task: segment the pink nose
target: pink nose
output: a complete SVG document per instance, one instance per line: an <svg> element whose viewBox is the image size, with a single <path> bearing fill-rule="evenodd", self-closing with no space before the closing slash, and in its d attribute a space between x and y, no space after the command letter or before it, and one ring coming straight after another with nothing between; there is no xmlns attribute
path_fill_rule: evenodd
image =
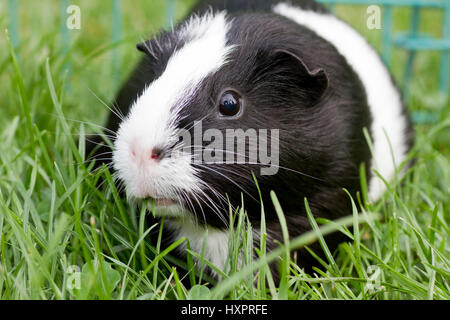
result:
<svg viewBox="0 0 450 320"><path fill-rule="evenodd" d="M131 146L130 150L131 158L136 162L141 165L148 165L161 160L162 156L162 150L159 148L154 147L152 148L147 148L135 142Z"/></svg>
<svg viewBox="0 0 450 320"><path fill-rule="evenodd" d="M163 153L161 149L159 148L154 147L153 149L152 147L151 154L151 159L157 161L161 160Z"/></svg>

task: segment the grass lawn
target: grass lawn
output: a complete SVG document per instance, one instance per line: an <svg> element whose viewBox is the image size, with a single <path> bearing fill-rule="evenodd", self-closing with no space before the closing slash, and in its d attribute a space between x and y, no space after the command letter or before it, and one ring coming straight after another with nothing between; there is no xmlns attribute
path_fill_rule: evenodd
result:
<svg viewBox="0 0 450 320"><path fill-rule="evenodd" d="M0 109L0 299L223 299L450 299L450 151L450 102L438 92L439 55L432 53L418 54L412 85L411 111L433 111L438 119L434 124L416 125L417 139L411 155L418 160L402 181L392 182L383 198L376 203L364 203L364 210L334 222L310 219L314 230L287 243L275 252L265 254L264 246L252 249L251 234L242 211L236 216L237 222L230 245L229 266L222 275L223 281L217 282L193 268L193 254L184 262L171 257L171 251L183 243L179 241L162 250L159 242L151 243L145 238L149 232L160 230L163 222L148 226L144 220L145 208L138 210L119 197L108 169L91 173L84 151L83 140L85 133L99 132L108 112L102 101L109 103L139 58L135 45L165 24L164 1L123 1L122 41L116 42L111 35L112 21L110 1L72 1L81 7L82 29L62 31L71 37L62 39L59 1L26 1L19 3L20 44L13 50L9 45L5 29L11 26L7 0L0 2ZM333 253L321 242L327 257L313 274L305 274L285 253L291 248L305 246L333 230L346 233L350 239ZM337 14L361 31L377 48L380 43L380 31L366 30L364 7L338 7ZM424 29L439 35L441 14L430 9L424 16ZM393 75L400 83L406 58L404 51L396 50L393 56ZM278 257L281 262L282 281L278 287L274 285L266 264ZM406 29L410 13L407 9L395 11L395 29ZM178 1L177 14L181 17L193 1ZM283 203L279 204L274 195L274 203L281 217ZM244 265L240 270L237 266L238 255L243 257ZM253 250L257 249L261 258L253 259ZM99 189L95 184L101 177L104 182ZM299 199L299 207L304 205L303 199Z"/></svg>

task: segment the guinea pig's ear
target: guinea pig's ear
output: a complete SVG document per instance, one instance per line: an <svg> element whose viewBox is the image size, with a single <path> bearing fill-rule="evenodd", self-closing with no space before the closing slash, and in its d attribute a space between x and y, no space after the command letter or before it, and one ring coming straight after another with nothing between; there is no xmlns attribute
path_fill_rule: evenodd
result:
<svg viewBox="0 0 450 320"><path fill-rule="evenodd" d="M136 48L140 51L144 53L148 53L149 52L149 48L151 48L150 43L150 41L144 41L146 42L142 42L136 45Z"/></svg>
<svg viewBox="0 0 450 320"><path fill-rule="evenodd" d="M297 80L298 84L304 93L312 102L316 101L321 97L322 97L328 87L329 82L325 71L321 68L317 68L311 71L299 57L290 51L282 49L278 49L274 51L272 58L274 62L277 66L289 71Z"/></svg>
<svg viewBox="0 0 450 320"><path fill-rule="evenodd" d="M150 40L143 42L136 45L136 48L140 51L146 54L152 60L157 60L157 56L154 50L153 51L152 41Z"/></svg>

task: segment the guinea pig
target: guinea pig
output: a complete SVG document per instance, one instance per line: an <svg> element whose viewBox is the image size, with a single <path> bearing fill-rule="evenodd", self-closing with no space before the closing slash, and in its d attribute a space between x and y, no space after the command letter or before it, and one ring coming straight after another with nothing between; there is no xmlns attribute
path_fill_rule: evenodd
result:
<svg viewBox="0 0 450 320"><path fill-rule="evenodd" d="M311 229L304 205L305 197L314 216L332 220L352 213L351 202L346 190L354 197L360 190L360 166L365 165L370 200L377 201L386 189L377 172L388 182L401 173L396 168L405 162L413 141L413 131L405 106L389 72L376 52L356 31L314 1L227 1L201 1L189 17L169 31L165 31L136 46L144 56L116 99L115 104L125 116L122 120L112 113L106 128L116 133L112 163L129 199L152 202L156 217L165 217L166 240L174 241L182 237L189 237L192 250L200 253L205 238L204 256L218 268L224 268L228 252L230 208L244 207L255 234L255 243L259 242L261 207L264 203L268 250L274 249L283 239L280 224L270 197L270 190L275 192L283 209L290 237L294 238ZM318 263L305 251L299 249L297 257L299 266L307 268ZM331 250L343 239L335 234L326 239ZM370 133L371 149L364 134L364 127ZM101 148L96 151L98 155L104 152Z"/></svg>

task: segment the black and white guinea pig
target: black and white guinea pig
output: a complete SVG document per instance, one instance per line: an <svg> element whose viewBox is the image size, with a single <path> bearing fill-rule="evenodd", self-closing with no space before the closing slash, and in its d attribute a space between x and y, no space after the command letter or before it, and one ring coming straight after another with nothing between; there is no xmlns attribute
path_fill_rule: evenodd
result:
<svg viewBox="0 0 450 320"><path fill-rule="evenodd" d="M281 228L269 194L271 190L275 191L285 213L290 237L295 237L310 229L304 206L305 197L315 217L334 219L351 214L351 203L344 188L354 196L360 189L359 165L365 164L370 199L376 201L386 189L374 170L389 182L397 174L396 167L405 161L413 139L412 127L400 95L388 71L375 51L357 32L313 1L220 0L201 2L190 17L168 32L164 32L136 47L145 55L114 101L126 117L122 120L111 114L107 127L117 133L113 153L113 166L126 191L128 198L144 201L152 199L157 216L164 216L167 234L171 241L188 236L192 249L200 253L206 233L205 257L218 267L223 268L227 257L230 204L232 208L240 207L243 201L257 241L261 214L261 199L264 205L269 250L282 240ZM250 156L250 147L229 150L242 141L227 133L240 131L247 142L257 140L257 158ZM196 155L212 150L208 156L233 155L234 162L197 161ZM301 266L308 267L315 262L306 252L300 251L297 259ZM340 240L340 236L329 237L328 245L333 249ZM363 133L366 127L373 143L372 153ZM180 132L195 137L192 142L180 138ZM254 180L253 173L258 181L261 198Z"/></svg>

